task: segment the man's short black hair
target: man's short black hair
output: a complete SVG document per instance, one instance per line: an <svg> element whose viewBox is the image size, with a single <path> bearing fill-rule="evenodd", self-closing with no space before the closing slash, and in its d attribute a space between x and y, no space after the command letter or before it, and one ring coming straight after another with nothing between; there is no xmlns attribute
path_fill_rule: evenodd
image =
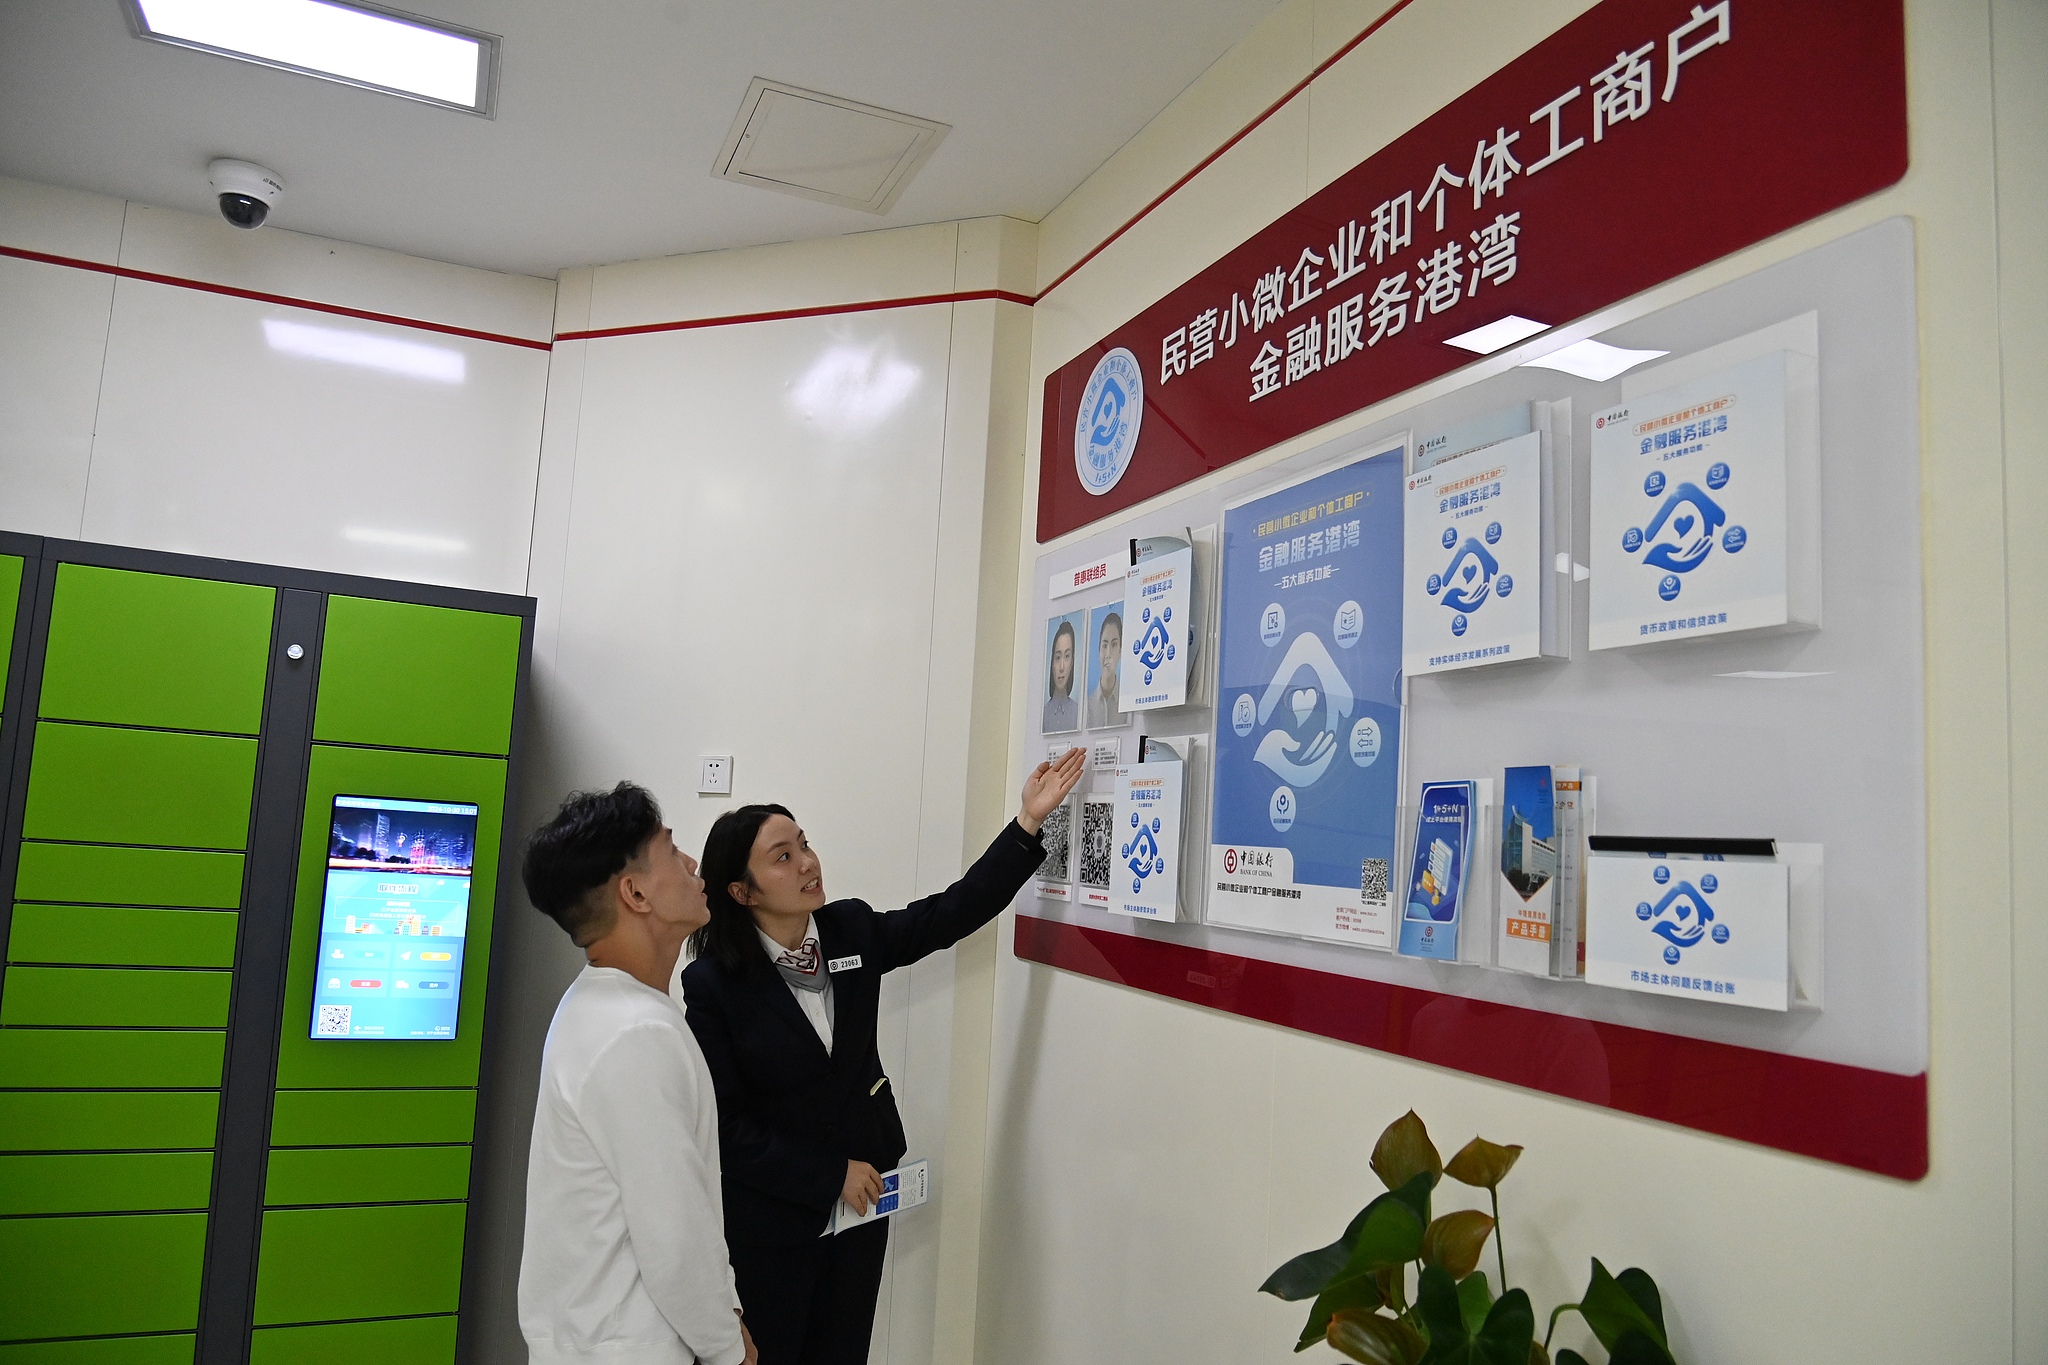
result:
<svg viewBox="0 0 2048 1365"><path fill-rule="evenodd" d="M571 792L553 818L530 836L522 862L522 877L530 902L560 925L580 948L610 933L616 911L599 892L641 852L662 825L661 811L651 793L628 780L605 792Z"/></svg>

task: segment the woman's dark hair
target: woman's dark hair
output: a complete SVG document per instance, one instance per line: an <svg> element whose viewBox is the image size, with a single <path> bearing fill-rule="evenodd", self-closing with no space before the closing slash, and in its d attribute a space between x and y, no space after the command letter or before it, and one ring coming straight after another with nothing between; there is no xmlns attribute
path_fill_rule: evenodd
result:
<svg viewBox="0 0 2048 1365"><path fill-rule="evenodd" d="M610 933L617 912L598 892L632 861L663 826L658 805L648 790L626 780L607 792L571 792L553 818L529 836L520 870L528 896L535 907L555 920L581 948Z"/></svg>
<svg viewBox="0 0 2048 1365"><path fill-rule="evenodd" d="M1060 636L1068 637L1070 651L1074 649L1075 632L1071 621L1062 620L1054 635L1052 644L1048 652L1047 666L1048 670L1048 696L1072 696L1076 671L1071 663L1066 691L1060 693L1055 684L1055 662Z"/></svg>
<svg viewBox="0 0 2048 1365"><path fill-rule="evenodd" d="M789 809L779 804L748 804L720 815L708 832L699 866L711 919L691 936L689 947L697 958L708 958L723 972L736 978L769 969L769 959L759 946L757 926L750 909L731 898L730 884L749 881L749 859L761 827L771 815L794 818Z"/></svg>

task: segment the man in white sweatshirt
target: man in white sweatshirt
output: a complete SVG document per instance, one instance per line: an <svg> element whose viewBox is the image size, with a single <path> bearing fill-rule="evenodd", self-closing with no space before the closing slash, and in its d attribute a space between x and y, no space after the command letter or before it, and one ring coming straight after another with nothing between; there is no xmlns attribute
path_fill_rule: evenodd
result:
<svg viewBox="0 0 2048 1365"><path fill-rule="evenodd" d="M574 793L528 843L522 871L529 898L584 948L589 964L561 998L546 1039L529 1163L519 1314L532 1365L756 1365L755 1350L740 1318L723 1230L716 1103L712 1081L697 1042L667 990L685 938L709 919L695 860L678 850L650 793L624 782L610 792Z"/></svg>

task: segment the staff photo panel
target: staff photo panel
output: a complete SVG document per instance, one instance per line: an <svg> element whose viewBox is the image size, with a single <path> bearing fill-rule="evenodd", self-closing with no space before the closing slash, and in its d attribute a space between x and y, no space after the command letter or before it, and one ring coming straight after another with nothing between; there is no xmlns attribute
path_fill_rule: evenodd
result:
<svg viewBox="0 0 2048 1365"><path fill-rule="evenodd" d="M1086 725L1091 729L1123 727L1128 721L1128 714L1123 708L1120 695L1120 663L1124 634L1122 602L1115 602L1096 607L1089 614L1087 638L1087 665L1084 679L1086 694L1083 708Z"/></svg>
<svg viewBox="0 0 2048 1365"><path fill-rule="evenodd" d="M1047 735L1071 733L1081 729L1081 694L1084 686L1082 676L1084 655L1083 642L1088 626L1086 610L1049 618L1047 624L1041 733Z"/></svg>

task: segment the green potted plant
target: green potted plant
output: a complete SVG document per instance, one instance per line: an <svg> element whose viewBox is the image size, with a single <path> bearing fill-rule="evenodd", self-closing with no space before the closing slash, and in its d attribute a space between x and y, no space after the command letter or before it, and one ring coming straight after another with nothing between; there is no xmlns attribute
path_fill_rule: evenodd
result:
<svg viewBox="0 0 2048 1365"><path fill-rule="evenodd" d="M1660 1291L1649 1274L1634 1267L1612 1276L1596 1257L1589 1286L1578 1302L1560 1305L1551 1313L1542 1341L1536 1339L1534 1313L1526 1291L1509 1287L1500 1234L1498 1188L1524 1149L1474 1138L1445 1164L1416 1113L1410 1110L1381 1133L1370 1164L1388 1190L1357 1213L1336 1242L1289 1259L1260 1288L1286 1301L1314 1301L1295 1348L1297 1353L1322 1340L1361 1365L1551 1365L1548 1343L1562 1314L1579 1312L1608 1353L1609 1365L1675 1365L1663 1320ZM1490 1194L1493 1213L1462 1209L1432 1218L1431 1194L1444 1175ZM1497 1296L1480 1264L1488 1239L1494 1243L1501 1290ZM1588 1365L1579 1352L1561 1348L1555 1365Z"/></svg>

